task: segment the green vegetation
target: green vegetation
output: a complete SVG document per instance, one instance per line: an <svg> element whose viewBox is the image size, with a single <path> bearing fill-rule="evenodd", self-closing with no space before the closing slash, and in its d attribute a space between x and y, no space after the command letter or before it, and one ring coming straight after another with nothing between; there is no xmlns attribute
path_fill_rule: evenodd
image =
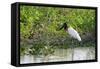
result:
<svg viewBox="0 0 100 69"><path fill-rule="evenodd" d="M47 7L49 8L44 7L30 6L20 6L20 34L21 44L20 49L21 55L27 54L38 55L44 55L46 56L54 53L54 49L57 48L67 48L73 46L71 45L80 46L95 46L95 10L91 9L79 9L67 8ZM65 22L67 22L67 24L71 26L79 32L82 39L82 41L80 44L78 41L71 38L69 36L65 31L61 30L59 31L60 26ZM72 42L73 39L73 44Z"/></svg>

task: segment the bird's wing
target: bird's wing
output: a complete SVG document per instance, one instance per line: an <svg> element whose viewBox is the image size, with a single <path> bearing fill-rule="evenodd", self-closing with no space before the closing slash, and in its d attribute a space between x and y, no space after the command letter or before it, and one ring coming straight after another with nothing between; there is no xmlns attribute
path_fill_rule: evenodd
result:
<svg viewBox="0 0 100 69"><path fill-rule="evenodd" d="M68 32L70 36L76 39L78 39L78 41L81 41L81 38L76 30L72 28L68 28Z"/></svg>

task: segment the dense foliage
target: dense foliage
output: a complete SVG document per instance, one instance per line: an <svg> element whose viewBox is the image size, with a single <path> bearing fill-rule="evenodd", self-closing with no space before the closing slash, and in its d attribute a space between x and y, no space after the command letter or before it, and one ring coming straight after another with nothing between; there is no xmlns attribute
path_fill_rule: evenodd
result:
<svg viewBox="0 0 100 69"><path fill-rule="evenodd" d="M96 45L92 42L95 42L95 10L91 9L82 9L66 8L49 7L47 8L48 7L26 6L21 6L20 9L20 27L21 49L21 53L27 51L28 49L30 50L28 54L30 54L30 53L34 55L39 54L39 55L42 54L46 55L47 54L52 54L54 52L54 48L65 48L70 47L70 46L72 43L72 38L70 38L68 34L63 30L59 30L59 29L62 24L62 23L67 22L68 25L73 27L73 28L77 30L82 38L82 42L81 45L85 46L92 46ZM74 40L74 45L79 46L80 46L80 43L77 42L79 41ZM85 45L84 44L85 42Z"/></svg>

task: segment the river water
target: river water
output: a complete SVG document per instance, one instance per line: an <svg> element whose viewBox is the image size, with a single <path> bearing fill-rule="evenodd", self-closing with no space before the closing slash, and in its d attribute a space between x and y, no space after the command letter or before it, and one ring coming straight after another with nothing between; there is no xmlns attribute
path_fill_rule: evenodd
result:
<svg viewBox="0 0 100 69"><path fill-rule="evenodd" d="M25 55L20 57L20 62L21 64L30 63L36 63L47 62L51 62L64 61L70 61L83 60L90 60L95 59L95 48L93 47L79 47L72 49L73 48L63 49L55 49L55 51L53 55L48 56L44 57L43 55L38 56L34 55Z"/></svg>

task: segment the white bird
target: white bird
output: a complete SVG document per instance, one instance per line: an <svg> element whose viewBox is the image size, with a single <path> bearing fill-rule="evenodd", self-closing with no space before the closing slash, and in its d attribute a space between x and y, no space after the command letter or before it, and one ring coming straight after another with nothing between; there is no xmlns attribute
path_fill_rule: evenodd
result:
<svg viewBox="0 0 100 69"><path fill-rule="evenodd" d="M72 27L68 27L66 23L64 23L62 27L61 26L60 31L63 27L65 31L68 32L69 35L73 38L79 40L77 41L81 41L81 37L80 37L78 32L74 29Z"/></svg>
<svg viewBox="0 0 100 69"><path fill-rule="evenodd" d="M71 27L69 27L68 30L68 34L72 37L78 40L79 41L81 41L81 38L76 30Z"/></svg>

